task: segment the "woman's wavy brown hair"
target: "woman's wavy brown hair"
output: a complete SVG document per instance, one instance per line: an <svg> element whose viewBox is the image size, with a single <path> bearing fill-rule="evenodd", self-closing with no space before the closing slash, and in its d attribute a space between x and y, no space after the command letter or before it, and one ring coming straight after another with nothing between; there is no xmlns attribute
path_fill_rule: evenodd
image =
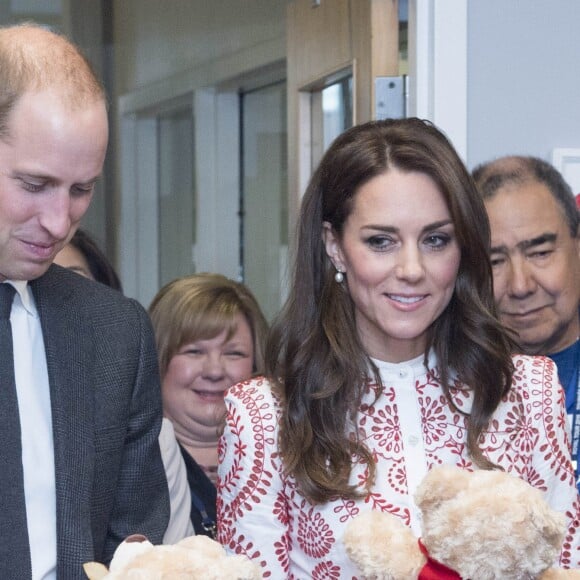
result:
<svg viewBox="0 0 580 580"><path fill-rule="evenodd" d="M283 410L279 445L287 472L295 478L302 493L316 504L337 496L355 498L368 491L374 479L375 468L371 453L358 438L354 426L364 387L369 378L380 384L379 372L363 348L357 332L353 304L345 285L336 283L332 264L327 256L322 238L323 222L329 222L340 239L358 190L368 181L394 168L404 172L419 172L430 177L442 192L452 217L461 257L454 293L446 309L430 328L426 354L432 347L436 353L443 391L452 407L449 385L452 370L473 390L473 406L468 418L467 445L474 462L483 469L492 467L479 448L478 441L503 396L510 388L512 376L511 341L497 319L493 298L491 266L489 261L490 229L484 205L467 170L447 138L429 122L412 118L371 122L349 129L334 141L311 178L302 203L298 225L291 286L288 300L273 325L266 350L266 371L283 398ZM348 483L354 458L368 465L367 489L363 490Z"/></svg>

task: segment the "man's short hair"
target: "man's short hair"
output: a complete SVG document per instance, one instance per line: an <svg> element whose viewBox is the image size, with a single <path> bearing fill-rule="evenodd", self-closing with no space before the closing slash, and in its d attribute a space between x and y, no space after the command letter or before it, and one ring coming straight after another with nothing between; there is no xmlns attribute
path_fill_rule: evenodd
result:
<svg viewBox="0 0 580 580"><path fill-rule="evenodd" d="M561 209L573 238L577 237L579 226L579 213L574 195L570 187L564 179L560 172L549 163L539 158L528 156L507 156L479 165L473 170L472 175L480 192L484 199L490 199L502 188L506 186L521 186L531 182L537 182L545 185L548 189Z"/></svg>
<svg viewBox="0 0 580 580"><path fill-rule="evenodd" d="M74 108L98 101L106 102L105 91L100 81L89 62L78 47L62 35L34 23L25 23L0 28L0 138L6 138L8 131L8 118L15 104L26 91L58 90L67 104Z"/></svg>

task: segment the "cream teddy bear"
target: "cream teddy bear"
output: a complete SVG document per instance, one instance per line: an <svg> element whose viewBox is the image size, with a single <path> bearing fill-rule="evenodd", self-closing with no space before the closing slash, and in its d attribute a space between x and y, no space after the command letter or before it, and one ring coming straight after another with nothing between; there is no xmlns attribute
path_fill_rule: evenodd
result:
<svg viewBox="0 0 580 580"><path fill-rule="evenodd" d="M544 500L540 492L519 478L500 471L479 471L471 472L454 467L444 466L432 469L417 489L415 501L422 514L422 535L420 543L399 518L391 514L373 511L362 513L351 521L346 530L343 539L349 557L357 564L364 578L376 580L407 580L419 578L448 578L482 580L506 580L580 578L580 571L551 568L559 556L565 532L565 520L563 515L551 509Z"/></svg>
<svg viewBox="0 0 580 580"><path fill-rule="evenodd" d="M143 536L134 535L128 538L120 544L114 554L109 570L102 564L93 562L86 563L83 567L89 580L194 580L198 579L211 580L262 580L262 575L259 566L243 556L229 556L220 544L206 536L192 536L184 539L174 545L153 545Z"/></svg>

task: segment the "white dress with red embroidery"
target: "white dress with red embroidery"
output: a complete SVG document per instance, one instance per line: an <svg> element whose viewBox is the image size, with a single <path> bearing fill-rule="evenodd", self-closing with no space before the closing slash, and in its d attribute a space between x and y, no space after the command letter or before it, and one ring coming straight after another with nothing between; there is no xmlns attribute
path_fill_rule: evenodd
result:
<svg viewBox="0 0 580 580"><path fill-rule="evenodd" d="M262 565L265 579L357 579L357 570L345 553L342 537L347 522L363 510L376 509L394 513L420 536L420 515L412 499L413 493L427 471L436 465L449 464L471 470L475 469L466 448L466 422L464 416L451 410L438 383L435 357L431 354L426 371L422 356L407 363L392 364L376 361L384 384L378 400L374 402L377 387L372 385L364 395L358 419L359 432L376 459L377 477L371 495L358 501L337 498L322 505L313 505L300 495L292 478L285 476L277 448L280 405L266 378L257 378L232 387L226 397L228 413L226 427L221 441L218 487L218 539L230 553L243 553ZM568 529L559 564L567 568L580 568L580 508L569 451L563 391L559 385L555 366L549 358L516 356L513 387L497 410L480 446L488 458L541 490L551 507L566 514ZM455 387L452 391L455 404L463 411L470 411L470 392ZM364 466L354 465L351 482L363 482L365 475Z"/></svg>

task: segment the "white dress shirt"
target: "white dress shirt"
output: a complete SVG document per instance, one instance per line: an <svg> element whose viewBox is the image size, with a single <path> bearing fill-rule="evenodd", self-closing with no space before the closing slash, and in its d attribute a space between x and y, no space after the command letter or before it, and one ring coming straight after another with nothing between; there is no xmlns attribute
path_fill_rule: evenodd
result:
<svg viewBox="0 0 580 580"><path fill-rule="evenodd" d="M16 289L10 317L13 335L15 374L21 431L24 486L33 580L56 580L56 501L54 455L50 394L45 350L40 320L31 290L26 281L11 282Z"/></svg>

